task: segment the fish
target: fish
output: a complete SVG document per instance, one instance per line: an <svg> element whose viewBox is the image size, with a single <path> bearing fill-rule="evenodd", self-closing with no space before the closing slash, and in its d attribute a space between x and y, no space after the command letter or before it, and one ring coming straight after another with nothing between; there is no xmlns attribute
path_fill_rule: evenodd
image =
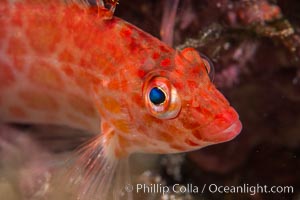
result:
<svg viewBox="0 0 300 200"><path fill-rule="evenodd" d="M71 183L78 186L78 199L132 199L131 195L122 193L123 184L130 182L128 174L128 157L135 153L166 154L179 153L197 150L207 146L232 140L241 132L242 125L237 112L215 86L210 78L209 73L212 67L208 61L199 55L198 51L192 48L186 48L181 51L176 50L133 25L113 15L114 5L109 9L105 7L103 0L93 4L86 1L38 0L1 0L0 5L0 123L50 124L67 126L94 133L95 137L78 151L78 157L69 170L68 176Z"/></svg>

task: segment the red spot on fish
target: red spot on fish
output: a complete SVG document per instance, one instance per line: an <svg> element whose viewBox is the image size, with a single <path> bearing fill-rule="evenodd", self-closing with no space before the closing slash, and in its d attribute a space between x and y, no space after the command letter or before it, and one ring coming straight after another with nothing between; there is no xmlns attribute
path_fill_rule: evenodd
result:
<svg viewBox="0 0 300 200"><path fill-rule="evenodd" d="M91 82L92 83L95 85L97 85L102 84L102 80L100 79L98 79L100 78L94 75L89 75L89 77L88 75L89 79Z"/></svg>
<svg viewBox="0 0 300 200"><path fill-rule="evenodd" d="M192 135L198 139L199 140L205 141L205 139L203 137L202 133L198 130L197 129L192 131Z"/></svg>
<svg viewBox="0 0 300 200"><path fill-rule="evenodd" d="M10 11L8 6L2 6L5 5L9 2L8 0L4 0L4 3L3 0L0 2L4 4L0 6L0 13L4 15L2 16L8 16L9 12Z"/></svg>
<svg viewBox="0 0 300 200"><path fill-rule="evenodd" d="M0 60L0 89L6 89L8 88L14 83L15 79L14 75L9 65L6 64Z"/></svg>
<svg viewBox="0 0 300 200"><path fill-rule="evenodd" d="M196 143L189 139L187 139L186 138L185 143L191 146L195 146L195 147L200 145Z"/></svg>
<svg viewBox="0 0 300 200"><path fill-rule="evenodd" d="M167 132L161 131L155 131L153 135L150 137L152 137L161 141L167 142L168 143L174 141L175 137L174 139L174 135L169 132L165 131Z"/></svg>
<svg viewBox="0 0 300 200"><path fill-rule="evenodd" d="M157 52L155 52L152 54L152 58L155 60L159 58L160 56L161 55Z"/></svg>
<svg viewBox="0 0 300 200"><path fill-rule="evenodd" d="M179 90L183 89L184 87L183 83L180 81L176 81L178 82L174 82L173 85Z"/></svg>
<svg viewBox="0 0 300 200"><path fill-rule="evenodd" d="M133 53L138 52L136 51L140 48L137 47L141 46L139 44L135 38L131 38L129 46L130 51Z"/></svg>
<svg viewBox="0 0 300 200"><path fill-rule="evenodd" d="M107 84L107 88L111 90L119 90L122 85L121 84L119 80L113 79Z"/></svg>
<svg viewBox="0 0 300 200"><path fill-rule="evenodd" d="M158 125L162 124L162 120L158 119L154 117L149 114L145 114L143 117L143 119L145 122L151 124L149 123L154 123Z"/></svg>
<svg viewBox="0 0 300 200"><path fill-rule="evenodd" d="M143 100L140 94L133 94L132 98L132 102L133 102L138 105L142 105L143 104Z"/></svg>
<svg viewBox="0 0 300 200"><path fill-rule="evenodd" d="M159 46L161 51L164 52L170 52L170 48L169 50L166 46L160 45L162 46Z"/></svg>
<svg viewBox="0 0 300 200"><path fill-rule="evenodd" d="M200 124L199 123L198 119L193 118L191 117L191 113L189 112L182 112L183 110L181 112L182 117L181 119L183 127L187 129L194 129L198 128Z"/></svg>
<svg viewBox="0 0 300 200"><path fill-rule="evenodd" d="M6 32L8 31L5 30L6 28L5 29L6 25L5 24L2 20L1 22L1 17L0 20L0 40L1 44L2 42L6 36Z"/></svg>
<svg viewBox="0 0 300 200"><path fill-rule="evenodd" d="M192 93L198 86L198 84L194 81L187 80L188 87L191 91Z"/></svg>
<svg viewBox="0 0 300 200"><path fill-rule="evenodd" d="M60 68L64 71L66 75L70 77L74 76L74 72L71 66L67 65L68 64L63 64L63 66L62 64Z"/></svg>
<svg viewBox="0 0 300 200"><path fill-rule="evenodd" d="M20 27L23 26L23 22L24 16L22 16L23 9L21 4L16 4L15 7L16 5L16 9L14 9L19 11L17 12L15 12L10 21L11 24L12 22L12 24Z"/></svg>
<svg viewBox="0 0 300 200"><path fill-rule="evenodd" d="M141 78L143 78L146 74L146 72L144 70L140 69L137 71L137 75Z"/></svg>
<svg viewBox="0 0 300 200"><path fill-rule="evenodd" d="M207 116L207 117L212 115L212 114L209 110L202 106L197 107L193 108L198 112L202 114L200 115L206 116Z"/></svg>
<svg viewBox="0 0 300 200"><path fill-rule="evenodd" d="M171 61L170 58L167 58L161 61L161 66L164 67L169 67L171 65Z"/></svg>
<svg viewBox="0 0 300 200"><path fill-rule="evenodd" d="M238 118L236 113L233 109L229 109L226 111L216 115L215 118L215 123L217 123L219 127L223 128L227 128L231 123L232 121L236 121Z"/></svg>
<svg viewBox="0 0 300 200"><path fill-rule="evenodd" d="M90 68L91 69L92 68L92 64L91 64L90 60L87 60L87 57L82 57L79 62L79 65L82 67L87 68L85 69Z"/></svg>
<svg viewBox="0 0 300 200"><path fill-rule="evenodd" d="M120 34L121 36L126 38L130 38L132 34L132 30L125 27L124 26L120 32Z"/></svg>
<svg viewBox="0 0 300 200"><path fill-rule="evenodd" d="M200 74L201 70L200 66L195 66L191 69L191 73L198 74Z"/></svg>
<svg viewBox="0 0 300 200"><path fill-rule="evenodd" d="M21 118L23 119L27 117L27 115L25 111L21 108L17 106L11 106L10 108L9 106L9 111L12 116L17 118Z"/></svg>
<svg viewBox="0 0 300 200"><path fill-rule="evenodd" d="M64 62L72 62L74 61L74 57L73 55L69 50L65 49L59 54L58 59L59 57L59 61Z"/></svg>

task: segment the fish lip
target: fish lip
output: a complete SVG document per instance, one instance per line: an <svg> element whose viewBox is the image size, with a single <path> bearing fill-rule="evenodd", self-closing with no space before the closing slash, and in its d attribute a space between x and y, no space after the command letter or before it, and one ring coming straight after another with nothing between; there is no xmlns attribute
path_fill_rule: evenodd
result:
<svg viewBox="0 0 300 200"><path fill-rule="evenodd" d="M236 121L227 128L219 133L220 134L228 136L228 140L227 141L231 140L237 136L241 132L242 128L242 124L240 120L238 118Z"/></svg>
<svg viewBox="0 0 300 200"><path fill-rule="evenodd" d="M240 133L242 129L242 124L238 117L237 119L230 124L230 126L224 129L223 130L208 134L209 135L204 135L203 138L195 136L197 139L197 141L200 141L205 143L204 146L220 143L227 142L235 138Z"/></svg>

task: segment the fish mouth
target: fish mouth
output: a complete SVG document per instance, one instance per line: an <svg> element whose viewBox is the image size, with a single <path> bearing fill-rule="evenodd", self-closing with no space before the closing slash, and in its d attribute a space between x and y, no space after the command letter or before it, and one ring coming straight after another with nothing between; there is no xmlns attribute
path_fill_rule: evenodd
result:
<svg viewBox="0 0 300 200"><path fill-rule="evenodd" d="M242 124L238 117L234 121L230 123L228 127L218 131L210 132L209 133L209 129L211 129L211 127L215 127L218 125L214 124L210 124L208 128L208 130L203 129L205 130L196 131L192 132L193 136L199 141L206 142L209 144L215 144L229 141L233 139L240 133L242 129Z"/></svg>
<svg viewBox="0 0 300 200"><path fill-rule="evenodd" d="M242 124L240 120L238 118L236 121L227 128L224 130L218 133L218 137L219 141L228 141L233 139L241 132L242 128Z"/></svg>

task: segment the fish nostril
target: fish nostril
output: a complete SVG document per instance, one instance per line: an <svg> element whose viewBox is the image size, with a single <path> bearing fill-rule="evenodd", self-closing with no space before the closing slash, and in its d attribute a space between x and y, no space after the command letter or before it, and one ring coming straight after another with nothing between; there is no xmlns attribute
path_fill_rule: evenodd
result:
<svg viewBox="0 0 300 200"><path fill-rule="evenodd" d="M208 57L201 53L200 54L200 55L203 60L204 64L206 68L206 70L211 81L212 82L214 81L215 71L215 69L213 63Z"/></svg>

